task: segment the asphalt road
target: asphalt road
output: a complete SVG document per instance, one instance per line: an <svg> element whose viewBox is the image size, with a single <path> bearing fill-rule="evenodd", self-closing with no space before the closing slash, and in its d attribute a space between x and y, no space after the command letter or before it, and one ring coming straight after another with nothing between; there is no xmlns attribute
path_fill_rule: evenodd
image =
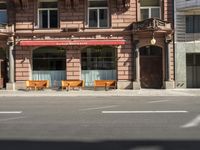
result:
<svg viewBox="0 0 200 150"><path fill-rule="evenodd" d="M0 149L5 150L17 149L24 150L53 149L60 150L80 150L84 149L101 150L107 149L112 150L196 150L200 149L200 97L51 97L0 97Z"/></svg>

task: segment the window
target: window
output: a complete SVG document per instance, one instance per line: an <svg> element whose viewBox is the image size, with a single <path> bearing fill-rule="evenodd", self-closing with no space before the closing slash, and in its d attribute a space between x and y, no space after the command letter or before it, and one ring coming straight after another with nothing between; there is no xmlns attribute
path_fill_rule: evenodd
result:
<svg viewBox="0 0 200 150"><path fill-rule="evenodd" d="M40 48L33 51L33 69L34 71L45 70L65 70L66 66L66 61L65 50L59 48L51 47L42 47L44 48Z"/></svg>
<svg viewBox="0 0 200 150"><path fill-rule="evenodd" d="M81 58L82 70L115 70L116 68L115 53L115 49L108 47L89 47L91 48L87 48L83 50L82 49Z"/></svg>
<svg viewBox="0 0 200 150"><path fill-rule="evenodd" d="M7 8L6 3L0 3L0 24L6 24L7 22Z"/></svg>
<svg viewBox="0 0 200 150"><path fill-rule="evenodd" d="M144 20L150 18L157 17L155 18L160 18L160 0L140 0L140 8L141 20Z"/></svg>
<svg viewBox="0 0 200 150"><path fill-rule="evenodd" d="M200 23L200 15L193 15L189 16L186 16L186 33L200 33L200 27L199 29Z"/></svg>
<svg viewBox="0 0 200 150"><path fill-rule="evenodd" d="M96 28L105 28L109 26L109 19L108 14L109 16L108 4L107 0L89 0L88 3L88 23L89 27Z"/></svg>
<svg viewBox="0 0 200 150"><path fill-rule="evenodd" d="M39 1L38 16L38 22L39 28L57 28L58 26L58 15L57 0L41 0Z"/></svg>

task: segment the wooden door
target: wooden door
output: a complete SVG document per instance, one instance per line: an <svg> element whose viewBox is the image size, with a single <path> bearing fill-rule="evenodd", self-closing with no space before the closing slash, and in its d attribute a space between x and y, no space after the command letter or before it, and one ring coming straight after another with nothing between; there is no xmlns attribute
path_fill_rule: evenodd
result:
<svg viewBox="0 0 200 150"><path fill-rule="evenodd" d="M163 81L162 74L162 49L158 47L152 46L148 46L150 47L145 47L141 49L140 54L140 75L141 87L144 88L161 88L162 86L162 79Z"/></svg>

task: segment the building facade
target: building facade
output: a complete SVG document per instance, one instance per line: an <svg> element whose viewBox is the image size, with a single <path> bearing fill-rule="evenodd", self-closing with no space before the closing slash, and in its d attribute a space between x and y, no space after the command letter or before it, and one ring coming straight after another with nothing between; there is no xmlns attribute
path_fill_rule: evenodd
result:
<svg viewBox="0 0 200 150"><path fill-rule="evenodd" d="M175 2L175 27L176 29L175 36L176 62L175 67L176 65L176 87L181 88L199 88L200 86L200 26L200 1L198 0L178 0L173 2Z"/></svg>
<svg viewBox="0 0 200 150"><path fill-rule="evenodd" d="M49 80L51 87L60 85L60 80L84 80L87 87L93 86L93 80L108 79L117 80L117 88L121 89L160 88L174 88L174 60L172 16L172 0L78 0L8 0L10 11L14 11L15 16L7 16L13 18L9 24L13 24L14 29L9 39L14 41L12 45L7 44L7 48L9 53L9 81L6 87L11 88L15 87L16 89L25 88L25 80Z"/></svg>

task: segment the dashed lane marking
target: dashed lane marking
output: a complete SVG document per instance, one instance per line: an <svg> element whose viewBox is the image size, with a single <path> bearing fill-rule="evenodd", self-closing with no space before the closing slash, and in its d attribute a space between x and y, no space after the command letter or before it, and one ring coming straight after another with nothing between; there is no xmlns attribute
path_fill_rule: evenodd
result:
<svg viewBox="0 0 200 150"><path fill-rule="evenodd" d="M0 114L21 114L23 112L21 111L0 111Z"/></svg>
<svg viewBox="0 0 200 150"><path fill-rule="evenodd" d="M103 114L147 114L162 113L188 113L188 111L180 110L176 110L172 111L102 111Z"/></svg>

